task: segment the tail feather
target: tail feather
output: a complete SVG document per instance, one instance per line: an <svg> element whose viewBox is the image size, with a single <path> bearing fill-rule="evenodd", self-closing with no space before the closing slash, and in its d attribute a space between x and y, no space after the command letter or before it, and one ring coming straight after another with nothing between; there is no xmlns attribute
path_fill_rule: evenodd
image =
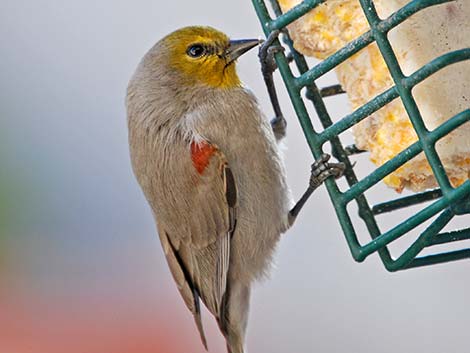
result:
<svg viewBox="0 0 470 353"><path fill-rule="evenodd" d="M233 339L236 337L230 336L227 338L226 339L227 349L228 353L244 353L244 348L243 339Z"/></svg>
<svg viewBox="0 0 470 353"><path fill-rule="evenodd" d="M229 282L230 284L227 289L223 298L222 303L217 321L220 329L226 340L227 349L228 353L244 353L244 341L249 308L250 287L243 285Z"/></svg>

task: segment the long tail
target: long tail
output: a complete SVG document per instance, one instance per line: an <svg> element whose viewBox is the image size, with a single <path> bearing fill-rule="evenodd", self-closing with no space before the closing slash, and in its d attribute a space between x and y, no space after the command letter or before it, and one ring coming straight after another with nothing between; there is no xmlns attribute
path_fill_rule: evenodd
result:
<svg viewBox="0 0 470 353"><path fill-rule="evenodd" d="M218 321L219 327L226 340L227 348L228 353L244 353L244 342L249 310L250 288L251 287L235 283L230 283L224 296Z"/></svg>

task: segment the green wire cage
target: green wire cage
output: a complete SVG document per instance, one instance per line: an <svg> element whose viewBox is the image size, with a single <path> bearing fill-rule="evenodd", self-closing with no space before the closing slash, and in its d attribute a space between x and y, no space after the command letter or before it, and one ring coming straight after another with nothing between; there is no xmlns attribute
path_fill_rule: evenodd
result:
<svg viewBox="0 0 470 353"><path fill-rule="evenodd" d="M470 109L463 111L432 131L427 130L411 92L413 87L438 71L452 64L470 59L470 48L447 53L433 60L409 76L404 76L387 36L388 32L414 14L428 7L449 2L453 0L414 0L387 18L380 19L371 0L359 0L371 29L329 57L309 69L306 59L294 49L292 41L286 33L283 37L300 75L295 77L285 52L276 52L275 59L311 151L315 160L322 155L325 144L329 143L334 157L346 164L345 176L348 186L345 190L340 190L337 181L330 177L326 182L326 186L352 255L356 261L361 262L371 254L377 252L387 270L393 271L470 258L470 248L460 241L470 239L470 227L448 231L443 230L453 218L470 214L470 179L454 189L451 184L436 150L435 145L440 139L470 120ZM393 86L358 109L333 124L324 99L331 90L319 89L316 81L353 55L373 42L377 44L394 82ZM360 180L356 176L351 159L360 151L345 145L342 133L397 98L401 99L418 137L418 141ZM437 189L379 202L372 207L365 193L388 175L423 151L439 185ZM270 15L265 0L252 0L255 9L266 37L275 30L283 30L288 25L327 0L305 0L287 12L282 14L277 0L270 0L274 16ZM378 220L379 215L390 213L419 206L419 211L385 231L381 231ZM415 235L411 243L396 257L391 256L390 246L400 238L423 225L427 227ZM464 244L459 248L420 256L424 248L451 243L455 245ZM357 226L358 222L369 234L370 240L360 242L358 237L360 230ZM315 131L312 119L319 119L323 127L322 131ZM310 116L307 109L307 101L311 101L317 116ZM349 205L355 203L357 211L351 211ZM305 99L300 93L306 88Z"/></svg>

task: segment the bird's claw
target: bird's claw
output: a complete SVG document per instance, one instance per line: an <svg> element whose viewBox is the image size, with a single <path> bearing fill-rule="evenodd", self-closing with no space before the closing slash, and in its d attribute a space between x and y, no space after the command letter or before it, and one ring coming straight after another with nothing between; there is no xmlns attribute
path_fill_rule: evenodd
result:
<svg viewBox="0 0 470 353"><path fill-rule="evenodd" d="M280 45L273 45L274 41L278 38L281 32L280 30L275 30L270 33L267 39L263 41L259 48L258 56L261 64L262 71L264 75L270 75L278 68L274 59L274 55L279 52L282 52L286 49Z"/></svg>
<svg viewBox="0 0 470 353"><path fill-rule="evenodd" d="M343 174L345 170L345 164L341 162L339 163L330 163L328 162L331 156L328 154L324 154L312 164L311 168L310 187L315 189L321 185L328 177L332 176L336 179L340 178Z"/></svg>

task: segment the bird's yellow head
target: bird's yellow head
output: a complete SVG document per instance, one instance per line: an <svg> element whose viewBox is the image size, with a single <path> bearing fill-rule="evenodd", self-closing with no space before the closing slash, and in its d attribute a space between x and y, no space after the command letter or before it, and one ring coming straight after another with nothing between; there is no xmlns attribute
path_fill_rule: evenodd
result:
<svg viewBox="0 0 470 353"><path fill-rule="evenodd" d="M238 57L252 48L259 44L259 40L231 40L223 33L210 27L205 27L193 26L180 29L166 36L162 41L165 47L169 52L169 65L172 69L176 70L190 83L202 83L213 87L228 88L240 86L240 81L235 68L235 61Z"/></svg>

